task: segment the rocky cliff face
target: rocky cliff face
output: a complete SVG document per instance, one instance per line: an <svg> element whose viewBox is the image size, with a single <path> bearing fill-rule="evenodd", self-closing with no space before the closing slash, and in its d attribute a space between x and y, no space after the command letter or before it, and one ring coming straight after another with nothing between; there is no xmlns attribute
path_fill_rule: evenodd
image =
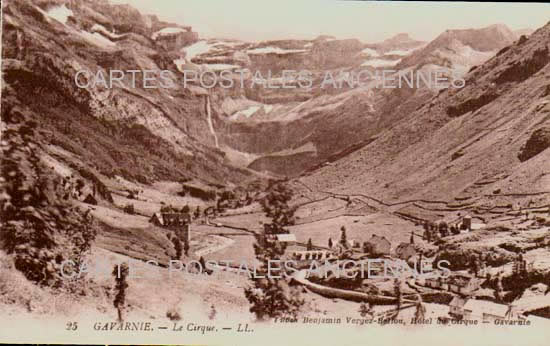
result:
<svg viewBox="0 0 550 346"><path fill-rule="evenodd" d="M312 87L305 91L301 89L279 90L248 90L242 95L237 96L240 106L225 113L228 119L221 134L222 142L233 150L246 154L254 154L249 167L254 169L292 176L334 161L366 145L375 139L381 131L393 126L408 116L440 91L437 86L416 85L412 88L405 86L395 89L363 88L320 88L321 79L318 75ZM382 69L393 69L424 74L429 77L437 70L445 69L449 75L461 77L475 64L481 63L496 54L497 50L511 43L515 35L504 26L497 25L483 29L457 30L445 32L428 44L413 39L404 33L377 44L361 44L355 40L338 40L330 38L321 38L312 42L296 41L282 41L262 43L260 47L246 48L252 62L246 67L265 69L271 67L292 69L308 68L320 74L332 71L336 77L342 71L349 74L364 70L375 72ZM473 98L455 110L450 106L449 113L459 112L492 100L490 93L477 100ZM222 106L219 114L225 114Z"/></svg>
<svg viewBox="0 0 550 346"><path fill-rule="evenodd" d="M127 73L121 83L92 83L97 72L109 77L109 70L153 70L170 69L176 77L178 72L173 62L174 56L150 37L167 23L152 23L130 6L111 5L106 1L95 0L83 1L36 1L11 2L3 5L3 69L5 85L16 98L28 104L28 109L40 122L45 141L58 145L96 166L97 170L109 175L119 174L128 178L149 181L160 179L176 180L187 177L201 176L208 180L221 183L242 178L246 173L228 165L222 152L214 148L214 140L209 130L204 98L174 82L174 88L143 89L143 77L139 72L133 82ZM81 70L89 70L91 74L79 76L78 82L88 88L77 88L74 76ZM3 99L2 106L9 106Z"/></svg>

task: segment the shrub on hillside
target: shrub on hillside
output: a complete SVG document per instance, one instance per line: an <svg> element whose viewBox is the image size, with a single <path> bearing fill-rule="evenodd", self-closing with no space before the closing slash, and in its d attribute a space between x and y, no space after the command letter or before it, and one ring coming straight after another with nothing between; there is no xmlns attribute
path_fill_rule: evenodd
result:
<svg viewBox="0 0 550 346"><path fill-rule="evenodd" d="M133 204L128 204L123 208L125 209L123 209L125 213L133 215L134 213L135 215L135 211L134 206Z"/></svg>

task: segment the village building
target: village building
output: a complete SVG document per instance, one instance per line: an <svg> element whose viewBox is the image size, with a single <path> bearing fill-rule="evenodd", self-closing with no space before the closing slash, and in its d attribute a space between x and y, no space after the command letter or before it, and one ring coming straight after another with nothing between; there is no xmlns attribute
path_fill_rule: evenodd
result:
<svg viewBox="0 0 550 346"><path fill-rule="evenodd" d="M326 250L311 250L309 251L295 251L292 253L292 257L296 260L301 261L312 261L310 260L322 261L334 258L334 257L330 251Z"/></svg>
<svg viewBox="0 0 550 346"><path fill-rule="evenodd" d="M390 256L391 245L390 241L383 236L374 235L363 244L364 251L374 256Z"/></svg>
<svg viewBox="0 0 550 346"><path fill-rule="evenodd" d="M524 317L520 314L515 306L511 305L500 304L488 301L455 297L451 302L449 313L453 318L460 319L480 319L484 322L491 322L495 320L523 319Z"/></svg>
<svg viewBox="0 0 550 346"><path fill-rule="evenodd" d="M479 289L480 285L480 280L469 275L461 274L456 274L447 278L448 290L454 293L464 295L468 295Z"/></svg>
<svg viewBox="0 0 550 346"><path fill-rule="evenodd" d="M425 283L424 285L430 288L444 290L448 290L449 286L447 282L443 277L439 276L437 277L429 277L425 279Z"/></svg>
<svg viewBox="0 0 550 346"><path fill-rule="evenodd" d="M349 239L347 242L349 248L356 248L360 247L360 243L354 239Z"/></svg>
<svg viewBox="0 0 550 346"><path fill-rule="evenodd" d="M296 243L296 238L295 234L276 234L274 240L281 243L287 243L287 245L292 245Z"/></svg>
<svg viewBox="0 0 550 346"><path fill-rule="evenodd" d="M294 234L290 234L287 233L283 234L267 234L260 238L262 242L275 243L279 243L284 244L287 246L292 246L296 244L296 238Z"/></svg>
<svg viewBox="0 0 550 346"><path fill-rule="evenodd" d="M436 277L429 277L424 280L424 286L435 289L443 290L448 291L459 294L463 296L467 296L472 294L475 291L479 289L482 280L472 276L465 274L454 274L449 277L444 278L440 276Z"/></svg>
<svg viewBox="0 0 550 346"><path fill-rule="evenodd" d="M296 264L298 268L306 268L310 266L312 262L316 261L320 265L325 263L325 261L329 261L333 260L337 258L332 251L326 250L316 250L306 251L299 250L290 252L290 257Z"/></svg>
<svg viewBox="0 0 550 346"><path fill-rule="evenodd" d="M417 255L417 252L415 248L414 244L409 243L405 242L401 242L397 247L394 252L396 257L403 260L407 260Z"/></svg>
<svg viewBox="0 0 550 346"><path fill-rule="evenodd" d="M164 212L157 212L152 215L149 221L150 222L155 225L163 228L173 230L179 238L183 241L188 243L191 239L191 218L190 214L186 213L176 213L172 212L168 213Z"/></svg>
<svg viewBox="0 0 550 346"><path fill-rule="evenodd" d="M470 230L472 229L472 220L471 216L467 215L465 215L462 219L462 224L463 228L467 228L465 229Z"/></svg>
<svg viewBox="0 0 550 346"><path fill-rule="evenodd" d="M449 315L454 318L458 319L462 319L464 316L464 306L468 300L468 299L462 297L456 296L452 299L452 300L449 305Z"/></svg>
<svg viewBox="0 0 550 346"><path fill-rule="evenodd" d="M189 213L176 213L172 212L168 213L158 212L153 214L149 221L155 225L160 227L169 228L175 228L184 226L190 223L191 219Z"/></svg>

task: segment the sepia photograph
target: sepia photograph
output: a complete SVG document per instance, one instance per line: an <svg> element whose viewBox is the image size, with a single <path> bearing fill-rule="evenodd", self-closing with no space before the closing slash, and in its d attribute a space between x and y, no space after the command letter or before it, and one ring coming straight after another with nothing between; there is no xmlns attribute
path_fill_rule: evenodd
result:
<svg viewBox="0 0 550 346"><path fill-rule="evenodd" d="M96 0L5 0L1 2L0 207L0 344L310 345L547 345L550 337L550 3L427 2L306 0L302 1Z"/></svg>

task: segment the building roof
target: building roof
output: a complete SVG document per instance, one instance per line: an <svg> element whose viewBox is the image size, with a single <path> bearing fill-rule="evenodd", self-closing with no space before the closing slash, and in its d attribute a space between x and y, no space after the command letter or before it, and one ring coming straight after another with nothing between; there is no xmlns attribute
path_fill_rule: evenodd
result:
<svg viewBox="0 0 550 346"><path fill-rule="evenodd" d="M296 239L295 234L276 234L276 237L277 241L282 242L296 242Z"/></svg>
<svg viewBox="0 0 550 346"><path fill-rule="evenodd" d="M92 194L88 194L84 200L83 202L87 203L88 204L97 204L97 200L96 199Z"/></svg>
<svg viewBox="0 0 550 346"><path fill-rule="evenodd" d="M165 224L177 221L182 221L186 223L190 222L190 215L187 213L177 213L173 212L167 213L157 212L152 215L152 216L150 220L151 222L155 218L157 219L160 224L164 226Z"/></svg>
<svg viewBox="0 0 550 346"><path fill-rule="evenodd" d="M153 214L151 218L151 222L153 219L154 218L156 218L161 225L165 224L164 223L164 222L163 218L160 212L157 212Z"/></svg>
<svg viewBox="0 0 550 346"><path fill-rule="evenodd" d="M452 306L460 307L461 308L465 305L468 300L468 299L463 298L455 296L452 300L449 305Z"/></svg>
<svg viewBox="0 0 550 346"><path fill-rule="evenodd" d="M496 316L505 317L510 309L509 305L500 304L488 301L483 300L469 299L464 306L464 309L471 311L475 315L481 316L483 313L492 315Z"/></svg>
<svg viewBox="0 0 550 346"><path fill-rule="evenodd" d="M474 278L470 276L463 274L456 274L449 277L448 278L448 282L449 284L453 284L462 287L467 286Z"/></svg>

